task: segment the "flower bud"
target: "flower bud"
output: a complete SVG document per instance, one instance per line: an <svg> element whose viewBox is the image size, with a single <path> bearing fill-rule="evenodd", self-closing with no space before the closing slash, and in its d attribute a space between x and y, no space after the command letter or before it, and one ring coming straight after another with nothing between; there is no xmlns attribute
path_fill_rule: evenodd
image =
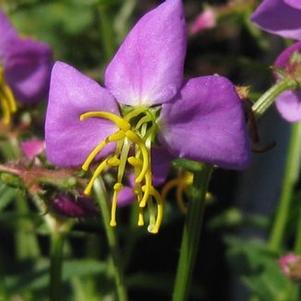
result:
<svg viewBox="0 0 301 301"><path fill-rule="evenodd" d="M216 23L216 15L213 9L207 8L201 13L197 16L197 17L192 23L189 28L189 30L192 35L197 34L207 29L209 29L215 27Z"/></svg>
<svg viewBox="0 0 301 301"><path fill-rule="evenodd" d="M81 196L77 198L72 197L74 196L66 195L59 195L53 200L52 205L52 209L58 214L67 217L77 218L92 217L97 215L98 213L97 207L94 205L93 201L89 198L83 197Z"/></svg>
<svg viewBox="0 0 301 301"><path fill-rule="evenodd" d="M278 262L281 269L281 270L285 276L292 280L296 281L300 281L301 279L301 257L294 254L289 254L280 258Z"/></svg>

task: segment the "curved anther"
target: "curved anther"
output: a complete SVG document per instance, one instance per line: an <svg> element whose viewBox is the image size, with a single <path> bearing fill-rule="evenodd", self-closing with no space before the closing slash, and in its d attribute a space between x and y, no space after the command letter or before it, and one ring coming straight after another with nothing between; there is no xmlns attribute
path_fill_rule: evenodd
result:
<svg viewBox="0 0 301 301"><path fill-rule="evenodd" d="M153 187L151 187L150 194L156 200L157 204L157 217L154 225L149 225L148 230L150 233L154 234L158 233L161 223L162 223L163 215L164 204L162 199L160 195L157 190ZM142 190L145 191L146 187L144 186L143 185Z"/></svg>
<svg viewBox="0 0 301 301"><path fill-rule="evenodd" d="M142 199L139 204L139 207L143 208L145 207L149 197L152 187L152 176L150 172L147 172L145 176L145 185L142 187L145 187L144 191L144 195L143 195Z"/></svg>
<svg viewBox="0 0 301 301"><path fill-rule="evenodd" d="M135 181L137 182L135 183L140 183L143 179L144 178L146 173L149 168L149 153L145 145L143 140L135 133L132 131L128 130L125 134L130 140L136 144L137 144L141 151L143 159L143 162L142 167L140 173L137 177Z"/></svg>
<svg viewBox="0 0 301 301"><path fill-rule="evenodd" d="M113 156L113 157L108 159L107 161L108 165L112 167L116 167L120 165L120 161L117 156Z"/></svg>
<svg viewBox="0 0 301 301"><path fill-rule="evenodd" d="M133 156L132 156L128 158L128 163L134 167L141 167L142 165L142 161L137 158Z"/></svg>
<svg viewBox="0 0 301 301"><path fill-rule="evenodd" d="M109 120L116 124L118 127L124 131L126 131L130 129L131 127L129 123L124 119L117 115L109 112L105 112L99 111L101 112L90 112L84 113L80 115L80 119L81 121L86 119L89 118L101 118Z"/></svg>
<svg viewBox="0 0 301 301"><path fill-rule="evenodd" d="M101 152L106 145L112 142L114 142L120 140L124 137L124 132L122 131L118 131L113 134L109 136L104 140L99 143L88 156L82 166L82 169L86 171L88 170L90 165L94 159L97 155L97 154Z"/></svg>
<svg viewBox="0 0 301 301"><path fill-rule="evenodd" d="M116 213L118 198L118 194L119 192L122 188L123 187L121 183L116 183L114 186L113 198L112 199L111 216L110 225L111 227L115 227L117 225L116 218Z"/></svg>
<svg viewBox="0 0 301 301"><path fill-rule="evenodd" d="M93 175L85 189L84 192L85 195L90 195L94 182L96 179L104 170L108 165L107 161L109 160L107 159L103 161L102 161L96 169L93 174Z"/></svg>

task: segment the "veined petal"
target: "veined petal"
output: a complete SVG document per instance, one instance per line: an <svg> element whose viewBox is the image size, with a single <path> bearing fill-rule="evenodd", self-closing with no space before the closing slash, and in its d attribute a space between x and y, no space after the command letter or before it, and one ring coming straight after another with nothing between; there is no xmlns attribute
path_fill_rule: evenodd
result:
<svg viewBox="0 0 301 301"><path fill-rule="evenodd" d="M59 166L74 166L81 165L96 145L116 130L115 126L110 122L102 119L95 118L80 121L80 115L89 111L105 111L119 114L117 105L112 95L93 80L82 74L74 68L62 62L57 62L53 68L51 78L48 108L47 110L45 130L46 142L46 152L49 161ZM110 147L103 150L102 154L107 154L111 149Z"/></svg>
<svg viewBox="0 0 301 301"><path fill-rule="evenodd" d="M4 55L5 57L6 49L6 48L9 44L11 40L17 38L17 32L8 19L2 11L0 9L0 64L3 57Z"/></svg>
<svg viewBox="0 0 301 301"><path fill-rule="evenodd" d="M296 6L289 5L288 1L280 0L265 0L256 10L252 16L252 21L264 30L287 38L293 38L291 39L301 40L301 10L296 8ZM298 1L290 1L292 3Z"/></svg>
<svg viewBox="0 0 301 301"><path fill-rule="evenodd" d="M149 105L160 104L168 101L175 96L182 84L183 76L183 68L186 49L186 29L182 1L180 0L168 0L142 17L130 32L125 40L108 66L105 73L105 85L115 97L119 103L130 105Z"/></svg>
<svg viewBox="0 0 301 301"><path fill-rule="evenodd" d="M250 154L249 147L241 101L235 91L233 84L225 78L220 76L207 76L190 79L183 88L179 97L172 103L168 104L164 104L161 113L161 140L169 146L170 151L180 157L218 165L225 168L236 169L244 168L249 162Z"/></svg>
<svg viewBox="0 0 301 301"><path fill-rule="evenodd" d="M301 4L300 0L284 0L285 3L295 8L300 9L301 9Z"/></svg>
<svg viewBox="0 0 301 301"><path fill-rule="evenodd" d="M48 89L52 64L52 53L50 49L46 44L28 39L14 39L7 48L7 53L4 61L5 77L7 82L12 89L16 97L20 102L29 103L34 103L47 96Z"/></svg>

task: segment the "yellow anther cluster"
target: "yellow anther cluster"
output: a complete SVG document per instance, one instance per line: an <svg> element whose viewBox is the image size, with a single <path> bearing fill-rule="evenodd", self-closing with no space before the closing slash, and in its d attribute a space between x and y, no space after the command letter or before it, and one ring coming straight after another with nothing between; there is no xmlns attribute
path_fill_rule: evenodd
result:
<svg viewBox="0 0 301 301"><path fill-rule="evenodd" d="M0 65L0 103L2 111L2 120L5 125L9 125L11 123L12 115L17 111L17 107L16 103L15 98L12 91L8 85L5 80L3 68Z"/></svg>
<svg viewBox="0 0 301 301"><path fill-rule="evenodd" d="M117 179L113 189L110 226L117 226L116 217L116 212L118 200L118 194L123 187L123 180L127 164L133 167L135 178L135 185L133 189L139 205L138 218L138 226L144 226L144 210L146 207L153 208L152 200L156 202L156 210L149 210L150 219L148 231L152 233L157 233L160 227L163 216L163 202L161 197L157 190L153 187L152 183L151 160L150 151L152 135L154 128L154 119L150 112L145 108L139 107L126 114L124 118L109 112L88 112L81 115L80 120L84 120L88 118L100 118L108 120L112 122L118 127L117 131L100 142L91 152L82 166L83 170L87 171L95 158L109 143L116 143L115 153L107 157L98 165L84 191L86 195L90 194L95 180L102 172L108 168L117 168Z"/></svg>

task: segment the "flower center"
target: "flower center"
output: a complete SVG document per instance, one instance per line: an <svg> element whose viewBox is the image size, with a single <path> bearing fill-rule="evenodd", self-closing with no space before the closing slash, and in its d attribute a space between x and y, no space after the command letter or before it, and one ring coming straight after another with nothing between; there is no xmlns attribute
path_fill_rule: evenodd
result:
<svg viewBox="0 0 301 301"><path fill-rule="evenodd" d="M93 149L82 166L83 170L87 171L95 158L103 149L108 143L116 143L115 152L99 163L84 191L86 195L90 195L95 179L105 170L109 168L116 168L117 172L116 181L113 188L110 226L117 226L116 217L116 211L119 191L123 188L124 176L126 168L129 164L133 169L135 179L135 183L133 189L139 206L138 215L138 226L144 226L144 210L147 206L149 210L149 222L148 231L151 233L157 233L161 224L163 215L163 202L161 196L152 184L151 155L151 145L155 137L157 129L156 122L156 110L143 107L134 108L128 107L124 109L124 118L109 112L88 112L81 115L79 120L84 120L88 118L100 118L109 120L115 124L118 128L116 132L108 136Z"/></svg>
<svg viewBox="0 0 301 301"><path fill-rule="evenodd" d="M8 85L5 80L3 67L0 66L0 104L2 111L2 120L5 125L9 125L11 122L12 116L17 110L17 105L12 91Z"/></svg>

